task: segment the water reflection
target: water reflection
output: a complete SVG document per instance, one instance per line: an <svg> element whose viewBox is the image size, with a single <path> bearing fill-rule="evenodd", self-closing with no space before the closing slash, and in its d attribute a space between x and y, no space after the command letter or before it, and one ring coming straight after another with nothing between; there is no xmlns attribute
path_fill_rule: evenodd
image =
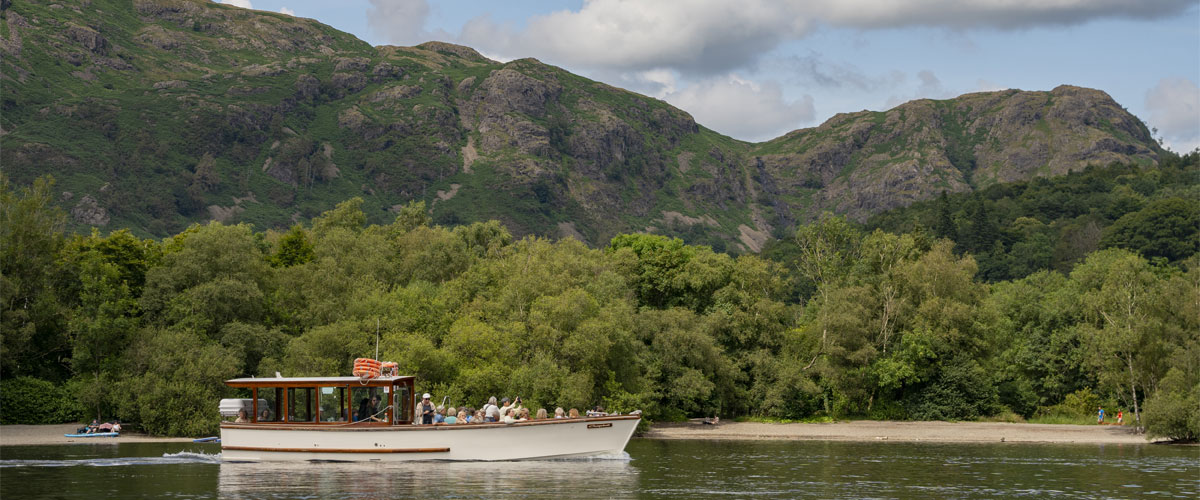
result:
<svg viewBox="0 0 1200 500"><path fill-rule="evenodd" d="M627 455L603 459L502 462L329 463L220 463L218 491L220 498L252 498L265 499L305 497L339 499L390 499L400 497L532 498L577 497L590 491L601 497L636 497L639 473L630 463Z"/></svg>
<svg viewBox="0 0 1200 500"><path fill-rule="evenodd" d="M219 446L176 443L0 447L0 499L94 499L331 498L696 498L721 497L732 498L1007 498L1200 498L1200 447L1132 446L803 442L633 441L627 446L628 453L608 460L477 463L453 462L383 463L221 463Z"/></svg>

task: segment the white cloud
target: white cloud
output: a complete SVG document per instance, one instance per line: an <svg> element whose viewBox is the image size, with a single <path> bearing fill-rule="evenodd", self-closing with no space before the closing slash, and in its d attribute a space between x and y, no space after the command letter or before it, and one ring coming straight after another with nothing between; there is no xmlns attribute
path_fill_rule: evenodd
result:
<svg viewBox="0 0 1200 500"><path fill-rule="evenodd" d="M1200 89L1195 82L1186 78L1171 77L1160 80L1156 86L1145 93L1145 107L1149 113L1148 124L1157 128L1167 146L1178 152L1187 152L1200 145Z"/></svg>
<svg viewBox="0 0 1200 500"><path fill-rule="evenodd" d="M803 2L698 0L659 1L641 0L586 0L578 10L562 10L528 18L523 27L498 23L486 16L467 22L458 38L462 43L513 57L535 57L576 68L640 71L667 68L693 75L723 74L753 65L760 57L785 41L804 38L821 24L862 30L917 26L925 26L953 29L1014 29L1082 23L1101 18L1156 18L1178 13L1193 5L1196 0L970 0L812 0ZM423 0L402 0L401 5L416 3L425 4ZM377 6L383 0L371 0Z"/></svg>
<svg viewBox="0 0 1200 500"><path fill-rule="evenodd" d="M976 28L1018 29L1042 26L1079 24L1096 19L1117 18L1152 19L1178 13L1194 5L1194 0L1039 0L911 0L907 1L881 0L828 0L820 3L818 17L833 25L866 29L914 26L944 27L953 29Z"/></svg>
<svg viewBox="0 0 1200 500"><path fill-rule="evenodd" d="M370 0L371 7L367 11L368 26L374 32L381 35L390 43L406 45L428 41L429 33L425 31L424 27L431 10L427 0ZM479 46L486 50L486 45Z"/></svg>
<svg viewBox="0 0 1200 500"><path fill-rule="evenodd" d="M280 8L279 12L283 14L295 17L296 15L295 11L285 6Z"/></svg>
<svg viewBox="0 0 1200 500"><path fill-rule="evenodd" d="M689 73L714 74L745 65L751 55L768 51L786 39L803 35L809 30L808 19L793 12L796 8L764 0L748 0L738 3L713 0L688 0L665 2L622 0L589 0L577 11L564 10L529 18L524 28L519 30L492 22L489 18L479 18L465 25L461 36L462 42L475 46L491 46L497 51L539 57L552 62L595 69L606 68L640 71L666 67Z"/></svg>
<svg viewBox="0 0 1200 500"><path fill-rule="evenodd" d="M691 113L698 123L727 135L750 141L766 140L811 122L815 114L812 96L806 95L796 100L789 100L784 97L781 87L774 82L754 83L733 74L706 80L664 95L664 100Z"/></svg>
<svg viewBox="0 0 1200 500"><path fill-rule="evenodd" d="M246 9L254 9L250 0L218 0L217 4L220 3Z"/></svg>

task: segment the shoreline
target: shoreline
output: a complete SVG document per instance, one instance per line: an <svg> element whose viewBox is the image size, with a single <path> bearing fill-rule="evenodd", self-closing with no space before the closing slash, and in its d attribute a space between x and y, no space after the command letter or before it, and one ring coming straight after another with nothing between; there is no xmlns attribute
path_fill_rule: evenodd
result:
<svg viewBox="0 0 1200 500"><path fill-rule="evenodd" d="M827 423L787 423L725 422L718 425L703 425L697 419L689 422L655 424L639 438L671 440L764 440L787 441L794 440L875 442L880 441L946 443L1001 443L1102 444L1153 444L1144 435L1134 432L1132 426L924 421L851 421ZM0 425L0 446L27 446L50 445L191 442L192 438L160 437L126 431L118 437L67 438L64 434L74 432L80 424L54 424L50 425Z"/></svg>
<svg viewBox="0 0 1200 500"><path fill-rule="evenodd" d="M851 421L827 423L790 423L782 424L747 422L723 422L718 425L703 425L698 420L682 423L657 423L641 437L646 439L739 440L794 440L871 442L878 441L946 443L1040 443L1063 444L1128 444L1145 445L1154 443L1143 434L1136 433L1132 426L969 422L919 421Z"/></svg>

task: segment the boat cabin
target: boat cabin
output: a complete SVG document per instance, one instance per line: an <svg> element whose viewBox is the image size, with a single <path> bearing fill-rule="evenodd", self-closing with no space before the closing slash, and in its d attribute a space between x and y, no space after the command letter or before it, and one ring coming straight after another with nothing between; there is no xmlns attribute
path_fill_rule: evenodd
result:
<svg viewBox="0 0 1200 500"><path fill-rule="evenodd" d="M251 390L250 398L240 400L240 405L250 416L248 423L281 424L379 426L409 424L413 423L415 404L415 376L378 377L366 379L349 376L345 377L238 378L226 381L227 386Z"/></svg>

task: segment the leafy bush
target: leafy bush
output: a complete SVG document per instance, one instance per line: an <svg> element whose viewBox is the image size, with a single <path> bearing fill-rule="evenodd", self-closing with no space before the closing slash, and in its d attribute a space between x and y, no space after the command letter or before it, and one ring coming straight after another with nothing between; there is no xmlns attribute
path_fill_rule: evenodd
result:
<svg viewBox="0 0 1200 500"><path fill-rule="evenodd" d="M1084 388L1065 396L1061 403L1046 407L1039 407L1036 416L1041 417L1065 417L1069 419L1084 418L1095 414L1096 409L1103 405L1101 398L1092 392L1090 388Z"/></svg>
<svg viewBox="0 0 1200 500"><path fill-rule="evenodd" d="M968 420L995 413L998 409L998 395L994 386L989 383L986 373L976 364L961 357L943 365L942 370L934 380L909 399L907 406L909 418L917 420Z"/></svg>
<svg viewBox="0 0 1200 500"><path fill-rule="evenodd" d="M80 421L84 412L75 400L72 393L67 386L57 385L51 382L31 377L20 377L0 382L0 424L54 424Z"/></svg>
<svg viewBox="0 0 1200 500"><path fill-rule="evenodd" d="M1145 410L1143 414L1147 433L1151 437L1163 437L1178 441L1196 441L1200 436L1200 383L1187 390L1182 385L1183 373L1176 368L1172 368L1162 382L1162 388L1145 401Z"/></svg>

